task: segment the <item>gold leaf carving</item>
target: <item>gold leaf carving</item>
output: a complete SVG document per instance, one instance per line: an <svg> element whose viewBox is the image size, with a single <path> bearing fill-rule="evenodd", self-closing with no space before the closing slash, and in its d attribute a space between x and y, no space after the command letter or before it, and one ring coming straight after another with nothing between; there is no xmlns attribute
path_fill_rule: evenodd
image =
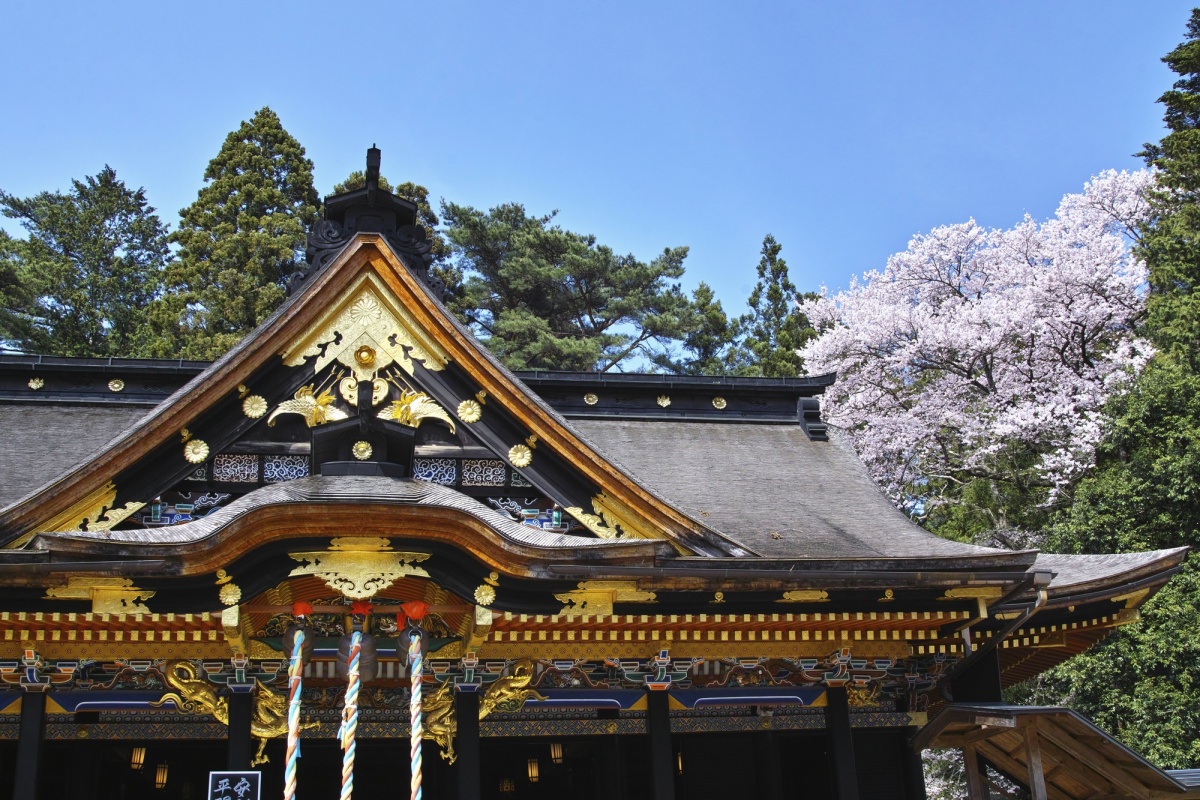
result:
<svg viewBox="0 0 1200 800"><path fill-rule="evenodd" d="M531 449L526 444L517 444L510 448L508 454L508 458L513 467L522 468L529 466L533 458Z"/></svg>
<svg viewBox="0 0 1200 800"><path fill-rule="evenodd" d="M440 371L450 359L433 338L424 333L409 311L402 306L378 275L368 271L324 314L281 354L287 366L300 366L309 358L315 358L312 369L318 373L334 360L349 368L358 380L372 380L378 371L394 363L410 375L414 372L413 360L419 361L429 370ZM369 350L371 357L363 360Z"/></svg>
<svg viewBox="0 0 1200 800"><path fill-rule="evenodd" d="M299 388L292 400L283 401L268 418L268 426L273 426L276 418L282 414L297 414L303 417L307 426L311 428L327 422L346 419L348 415L340 409L333 405L335 398L330 392L324 391L317 395L312 384Z"/></svg>
<svg viewBox="0 0 1200 800"><path fill-rule="evenodd" d="M243 413L247 418L254 419L259 419L268 411L268 404L266 399L258 395L251 395L243 399L242 406Z"/></svg>
<svg viewBox="0 0 1200 800"><path fill-rule="evenodd" d="M599 538L610 539L618 538L620 532L615 529L607 527L602 517L584 512L582 508L573 506L563 509L581 523L587 529Z"/></svg>
<svg viewBox="0 0 1200 800"><path fill-rule="evenodd" d="M775 601L779 603L799 603L828 602L829 599L828 592L821 590L794 590L783 593L782 599Z"/></svg>
<svg viewBox="0 0 1200 800"><path fill-rule="evenodd" d="M139 589L134 585L132 579L111 577L89 577L71 576L66 587L51 587L46 590L46 599L58 599L91 600L93 613L128 614L139 614L150 613L150 609L142 602L154 596L156 592Z"/></svg>
<svg viewBox="0 0 1200 800"><path fill-rule="evenodd" d="M380 540L386 544L387 540L371 539L364 541L362 549L355 548L355 540L342 538L333 540L331 549L324 551L289 553L289 557L303 563L291 571L290 576L313 575L322 579L332 589L352 599L369 599L403 576L430 577L428 572L416 564L430 559L430 554L394 551L380 548Z"/></svg>
<svg viewBox="0 0 1200 800"><path fill-rule="evenodd" d="M119 508L114 507L117 491L115 485L110 481L64 511L39 526L32 532L21 538L11 546L19 546L29 539L35 533L55 531L60 532L109 530L142 508L145 504L141 502L130 502Z"/></svg>
<svg viewBox="0 0 1200 800"><path fill-rule="evenodd" d="M191 438L186 443L183 450L185 459L190 463L197 464L203 463L209 454L210 449L207 443L200 439Z"/></svg>
<svg viewBox="0 0 1200 800"><path fill-rule="evenodd" d="M594 580L577 583L577 589L561 594L556 594L555 598L565 604L559 614L571 617L585 615L612 615L614 602L633 602L652 603L656 601L656 593L638 589L636 581L614 581Z"/></svg>
<svg viewBox="0 0 1200 800"><path fill-rule="evenodd" d="M477 401L468 399L461 402L457 409L457 414L462 421L466 423L471 423L478 422L482 416L482 410L481 406Z"/></svg>
<svg viewBox="0 0 1200 800"><path fill-rule="evenodd" d="M449 427L452 433L456 432L456 426L449 413L424 393L404 389L399 400L394 401L377 415L382 419L395 421L407 426L415 428L419 427L422 421L426 419L435 419L445 422Z"/></svg>

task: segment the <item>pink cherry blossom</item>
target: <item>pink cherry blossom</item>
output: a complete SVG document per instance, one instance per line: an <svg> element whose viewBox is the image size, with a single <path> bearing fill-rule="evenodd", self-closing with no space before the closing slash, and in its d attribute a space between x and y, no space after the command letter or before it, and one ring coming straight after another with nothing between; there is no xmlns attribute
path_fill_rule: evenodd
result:
<svg viewBox="0 0 1200 800"><path fill-rule="evenodd" d="M1051 499L1094 463L1095 447L1106 430L1102 406L1147 361L1153 350L1134 330L1144 310L1146 268L1130 251L1139 226L1151 214L1144 195L1153 183L1152 173L1107 171L1087 183L1082 194L1066 195L1053 218L1040 224L1028 216L1009 230L986 230L973 221L938 228L913 238L906 250L889 258L884 271L870 271L844 291L802 304L802 309L823 333L800 351L810 373L837 371L838 379L825 396L826 418L845 429L880 484L897 498L928 477L990 477L1002 480L1014 449L1028 455L1025 477L1050 488Z"/></svg>

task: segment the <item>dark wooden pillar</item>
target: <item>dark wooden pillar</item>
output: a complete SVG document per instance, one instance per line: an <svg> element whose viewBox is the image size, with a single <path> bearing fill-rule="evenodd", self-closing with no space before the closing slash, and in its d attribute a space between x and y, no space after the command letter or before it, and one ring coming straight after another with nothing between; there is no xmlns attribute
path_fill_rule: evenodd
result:
<svg viewBox="0 0 1200 800"><path fill-rule="evenodd" d="M669 693L664 690L649 690L647 708L647 731L649 739L649 753L651 773L652 800L675 800L674 776L675 765L671 737L669 707Z"/></svg>
<svg viewBox="0 0 1200 800"><path fill-rule="evenodd" d="M458 800L481 800L481 765L479 703L479 694L472 692L459 692L455 694L456 702L455 710L457 727L456 742L457 759L454 765Z"/></svg>
<svg viewBox="0 0 1200 800"><path fill-rule="evenodd" d="M14 779L13 800L37 800L40 758L43 740L46 703L46 693L41 691L27 691L22 695L17 750L17 761Z"/></svg>
<svg viewBox="0 0 1200 800"><path fill-rule="evenodd" d="M967 745L962 750L965 767L965 775L967 784L969 800L988 800L989 792L986 783L986 770L973 745Z"/></svg>
<svg viewBox="0 0 1200 800"><path fill-rule="evenodd" d="M922 753L914 749L909 743L903 748L903 771L906 800L926 800L927 798L923 767ZM914 727L906 729L909 742L919 729Z"/></svg>
<svg viewBox="0 0 1200 800"><path fill-rule="evenodd" d="M227 769L231 771L244 771L250 769L252 739L251 734L251 721L253 709L254 696L252 692L234 692L229 697L229 713L227 739L228 745Z"/></svg>
<svg viewBox="0 0 1200 800"><path fill-rule="evenodd" d="M999 653L999 647L992 649L980 657L960 673L955 675L951 683L952 700L957 703L984 702L1003 702Z"/></svg>
<svg viewBox="0 0 1200 800"><path fill-rule="evenodd" d="M757 740L755 750L755 758L758 775L758 797L764 800L783 800L783 788L777 734L772 731L763 731L756 734Z"/></svg>
<svg viewBox="0 0 1200 800"><path fill-rule="evenodd" d="M826 692L826 706L825 710L827 743L830 755L835 796L839 800L858 800L859 796L854 748L847 693L845 687L829 687Z"/></svg>
<svg viewBox="0 0 1200 800"><path fill-rule="evenodd" d="M599 797L603 800L624 800L625 796L624 759L621 738L616 735L603 737L603 742L598 750L597 769L598 773Z"/></svg>

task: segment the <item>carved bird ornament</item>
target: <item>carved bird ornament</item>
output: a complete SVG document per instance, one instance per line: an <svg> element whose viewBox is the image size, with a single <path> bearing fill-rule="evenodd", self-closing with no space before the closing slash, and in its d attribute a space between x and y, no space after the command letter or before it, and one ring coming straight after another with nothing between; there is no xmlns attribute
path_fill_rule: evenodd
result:
<svg viewBox="0 0 1200 800"><path fill-rule="evenodd" d="M347 419L348 414L333 405L335 398L328 390L316 395L312 384L301 388L294 394L294 399L282 402L268 417L268 425L273 426L277 416L284 414L297 414L302 416L309 428L328 422Z"/></svg>

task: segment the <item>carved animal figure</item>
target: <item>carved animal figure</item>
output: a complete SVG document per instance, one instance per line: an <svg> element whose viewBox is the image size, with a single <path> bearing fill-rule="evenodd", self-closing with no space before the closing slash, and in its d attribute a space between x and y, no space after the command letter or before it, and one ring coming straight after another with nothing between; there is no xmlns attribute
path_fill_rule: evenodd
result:
<svg viewBox="0 0 1200 800"><path fill-rule="evenodd" d="M449 426L451 433L456 431L455 422L449 414L434 401L424 393L420 393L409 390L403 390L399 400L394 401L379 413L379 417L386 420L393 420L409 427L417 428L424 419L432 418L440 420Z"/></svg>
<svg viewBox="0 0 1200 800"><path fill-rule="evenodd" d="M527 699L547 700L548 698L528 686L534 676L533 664L530 659L520 659L513 666L509 675L501 677L487 687L480 704L480 720L495 711L520 711Z"/></svg>
<svg viewBox="0 0 1200 800"><path fill-rule="evenodd" d="M313 386L309 385L300 388L295 394L293 399L282 402L268 417L268 426L274 426L276 417L282 414L297 414L302 416L309 428L328 422L346 419L349 416L345 412L333 405L335 398L330 392L326 391L316 394Z"/></svg>
<svg viewBox="0 0 1200 800"><path fill-rule="evenodd" d="M423 738L433 741L439 746L442 758L453 764L456 759L454 744L457 728L451 680L442 683L438 690L430 695L424 696L422 704L424 731Z"/></svg>
<svg viewBox="0 0 1200 800"><path fill-rule="evenodd" d="M228 698L220 695L216 687L200 676L196 665L188 661L175 661L168 663L162 674L168 685L177 690L163 695L161 699L150 704L159 708L168 701L173 702L178 712L192 714L209 714L219 722L228 726L229 720ZM259 747L251 763L254 767L269 761L264 751L268 739L287 735L287 700L285 696L276 694L257 680L251 719L251 735L258 741ZM302 724L302 730L317 727L317 722Z"/></svg>

